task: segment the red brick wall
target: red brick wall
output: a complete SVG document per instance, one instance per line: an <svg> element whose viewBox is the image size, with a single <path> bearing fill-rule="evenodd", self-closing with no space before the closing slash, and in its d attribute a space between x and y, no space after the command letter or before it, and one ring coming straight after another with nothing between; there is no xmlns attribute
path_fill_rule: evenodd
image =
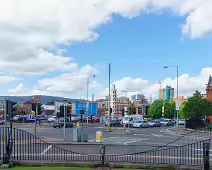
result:
<svg viewBox="0 0 212 170"><path fill-rule="evenodd" d="M212 102L212 87L210 87L208 91L207 90L207 94L206 97L209 102Z"/></svg>

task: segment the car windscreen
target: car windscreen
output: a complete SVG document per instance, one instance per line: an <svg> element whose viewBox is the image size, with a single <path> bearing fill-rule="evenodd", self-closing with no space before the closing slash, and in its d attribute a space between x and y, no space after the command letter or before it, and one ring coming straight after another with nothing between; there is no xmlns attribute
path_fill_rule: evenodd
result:
<svg viewBox="0 0 212 170"><path fill-rule="evenodd" d="M147 121L143 121L143 123L147 123Z"/></svg>
<svg viewBox="0 0 212 170"><path fill-rule="evenodd" d="M142 121L137 121L134 123L142 123Z"/></svg>

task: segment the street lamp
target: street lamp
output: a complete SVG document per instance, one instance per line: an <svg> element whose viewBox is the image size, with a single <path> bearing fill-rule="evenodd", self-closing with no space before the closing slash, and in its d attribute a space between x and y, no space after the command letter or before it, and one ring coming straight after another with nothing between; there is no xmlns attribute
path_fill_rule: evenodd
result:
<svg viewBox="0 0 212 170"><path fill-rule="evenodd" d="M87 113L87 125L88 123L88 118L89 104L88 97L89 93L88 95L89 87L89 81L90 77L95 77L95 75L91 76L87 76L86 82L87 86L87 103L86 107Z"/></svg>
<svg viewBox="0 0 212 170"><path fill-rule="evenodd" d="M178 91L179 79L178 81L179 77L178 66L164 66L165 70L167 68L172 67L176 68L177 76L177 102L176 100L177 105L179 105L178 96ZM177 127L178 125L178 112L179 108L176 107L177 117Z"/></svg>

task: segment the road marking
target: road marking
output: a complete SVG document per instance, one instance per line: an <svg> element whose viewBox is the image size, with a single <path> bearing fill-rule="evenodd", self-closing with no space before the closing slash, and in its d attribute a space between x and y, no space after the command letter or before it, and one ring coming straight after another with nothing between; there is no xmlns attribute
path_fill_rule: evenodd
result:
<svg viewBox="0 0 212 170"><path fill-rule="evenodd" d="M134 134L132 135L139 136L149 136L151 135L141 134Z"/></svg>
<svg viewBox="0 0 212 170"><path fill-rule="evenodd" d="M164 135L156 135L158 134L150 133L154 136L159 137L164 137Z"/></svg>
<svg viewBox="0 0 212 170"><path fill-rule="evenodd" d="M149 139L139 139L141 140L136 140L123 143L125 144L123 145L128 145L128 144L137 142L144 141L144 140L147 141Z"/></svg>
<svg viewBox="0 0 212 170"><path fill-rule="evenodd" d="M52 145L49 145L41 154L41 155L45 154L48 150L52 148Z"/></svg>
<svg viewBox="0 0 212 170"><path fill-rule="evenodd" d="M44 136L39 137L42 139L40 140L44 140L42 138L50 139L51 140L58 140L63 141L63 139L56 138L52 138Z"/></svg>

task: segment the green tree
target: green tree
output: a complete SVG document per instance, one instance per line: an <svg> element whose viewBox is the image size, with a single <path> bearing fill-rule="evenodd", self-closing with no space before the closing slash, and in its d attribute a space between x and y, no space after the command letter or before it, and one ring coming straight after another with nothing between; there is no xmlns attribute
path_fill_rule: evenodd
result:
<svg viewBox="0 0 212 170"><path fill-rule="evenodd" d="M153 104L150 106L149 111L149 115L153 117L154 119L158 119L162 117L162 108L164 105L164 117L169 118L173 118L174 116L173 112L175 109L175 103L174 101L170 101L164 100L166 101L160 100L155 100Z"/></svg>
<svg viewBox="0 0 212 170"><path fill-rule="evenodd" d="M212 103L208 102L198 90L193 94L193 96L189 98L187 103L186 103L184 108L183 109L183 113L184 111L185 118L202 118L207 116L212 115Z"/></svg>
<svg viewBox="0 0 212 170"><path fill-rule="evenodd" d="M185 102L181 104L180 109L178 113L178 117L181 118L183 118L184 120L185 116L184 110L186 103Z"/></svg>
<svg viewBox="0 0 212 170"><path fill-rule="evenodd" d="M136 109L134 103L131 103L130 106L131 113L130 114L132 115L136 114Z"/></svg>

